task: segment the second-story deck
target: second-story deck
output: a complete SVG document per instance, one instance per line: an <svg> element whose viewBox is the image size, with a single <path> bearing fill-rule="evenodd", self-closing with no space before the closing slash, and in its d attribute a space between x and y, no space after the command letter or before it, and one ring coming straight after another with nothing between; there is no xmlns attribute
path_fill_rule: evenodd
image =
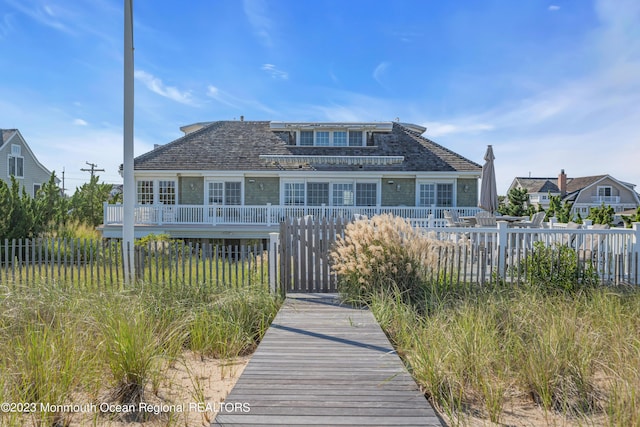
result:
<svg viewBox="0 0 640 427"><path fill-rule="evenodd" d="M414 225L424 227L445 227L444 210L456 210L460 216L473 216L480 210L475 207L442 207L350 206L300 206L278 205L242 205L230 206L208 205L148 205L136 205L134 209L134 219L135 225L145 231L144 234L168 231L172 234L183 233L183 237L225 237L222 233L232 234L238 238L268 237L268 232L277 232L277 225L286 218L311 216L316 219L329 218L354 218L358 216L372 217L376 215L388 213L408 219ZM104 219L102 229L105 237L120 237L124 210L121 204L104 204ZM207 232L220 234L220 236L206 235L201 234Z"/></svg>

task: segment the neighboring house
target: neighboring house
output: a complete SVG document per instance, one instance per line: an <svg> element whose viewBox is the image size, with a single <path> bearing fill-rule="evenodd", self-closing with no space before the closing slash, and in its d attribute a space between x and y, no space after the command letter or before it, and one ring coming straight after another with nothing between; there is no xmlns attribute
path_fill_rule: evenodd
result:
<svg viewBox="0 0 640 427"><path fill-rule="evenodd" d="M181 128L185 136L137 157L134 162L137 204L135 210L136 238L151 233L167 233L175 237L237 239L266 238L284 218L292 216L337 217L353 218L356 214L369 216L386 211L425 223L428 218L442 218L442 209L457 209L465 215L477 212L478 188L481 166L422 136L425 127L393 122L347 123L315 123L247 121L242 120L198 123ZM102 231L105 237L122 237L122 205L106 205Z"/></svg>
<svg viewBox="0 0 640 427"><path fill-rule="evenodd" d="M10 186L11 184L11 176L13 175L24 188L29 195L33 197L39 188L50 179L52 172L39 162L25 140L17 129L0 129L0 178ZM55 183L59 183L58 178Z"/></svg>
<svg viewBox="0 0 640 427"><path fill-rule="evenodd" d="M549 196L561 196L561 200L573 203L572 210L574 214L579 213L583 218L587 216L591 207L610 206L618 213L631 209L636 209L640 204L639 196L634 189L635 185L617 180L609 175L601 175L584 177L568 178L563 169L557 178L534 178L516 177L509 188L523 188L528 190L530 204L541 207L546 210L549 206Z"/></svg>

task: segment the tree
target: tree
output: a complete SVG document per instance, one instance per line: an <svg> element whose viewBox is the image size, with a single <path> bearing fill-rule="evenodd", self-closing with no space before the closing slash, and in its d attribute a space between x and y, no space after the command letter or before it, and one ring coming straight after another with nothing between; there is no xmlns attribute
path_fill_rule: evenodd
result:
<svg viewBox="0 0 640 427"><path fill-rule="evenodd" d="M623 215L621 216L623 221L624 221L626 228L631 228L634 221L635 222L640 222L640 208L639 206L635 214L631 215Z"/></svg>
<svg viewBox="0 0 640 427"><path fill-rule="evenodd" d="M615 210L610 206L605 206L603 202L600 207L591 207L587 219L593 220L593 224L605 224L611 226L613 225Z"/></svg>
<svg viewBox="0 0 640 427"><path fill-rule="evenodd" d="M68 216L68 201L63 195L56 183L56 177L54 172L47 183L45 183L35 195L35 221L40 228L37 232L37 234L56 232L62 226L66 224Z"/></svg>
<svg viewBox="0 0 640 427"><path fill-rule="evenodd" d="M547 220L552 217L556 217L557 221L561 223L567 223L574 220L578 223L582 223L582 219L578 216L574 219L572 212L572 203L567 201L562 202L561 195L549 195L549 206L546 217Z"/></svg>
<svg viewBox="0 0 640 427"><path fill-rule="evenodd" d="M75 191L71 199L72 217L77 220L91 226L97 226L102 223L103 217L103 204L110 199L113 185L104 183L98 184L99 176L95 175L91 177L90 182L83 185Z"/></svg>
<svg viewBox="0 0 640 427"><path fill-rule="evenodd" d="M18 239L34 237L37 233L35 218L35 205L32 199L18 181L12 175L10 188L4 181L0 181L0 195L1 199L0 208L0 239Z"/></svg>
<svg viewBox="0 0 640 427"><path fill-rule="evenodd" d="M534 207L528 205L529 197L527 189L521 188L512 188L508 193L505 201L504 198L498 208L498 212L504 215L520 216L529 215L535 211Z"/></svg>

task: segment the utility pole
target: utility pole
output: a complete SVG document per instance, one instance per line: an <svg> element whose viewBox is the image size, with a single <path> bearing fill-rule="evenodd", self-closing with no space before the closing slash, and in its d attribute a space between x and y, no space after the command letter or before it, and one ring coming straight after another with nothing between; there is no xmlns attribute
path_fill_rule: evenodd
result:
<svg viewBox="0 0 640 427"><path fill-rule="evenodd" d="M62 190L62 195L64 198L66 189L65 186L65 169L63 166L62 175L62 187L61 192Z"/></svg>
<svg viewBox="0 0 640 427"><path fill-rule="evenodd" d="M91 179L93 179L95 172L104 171L106 170L102 169L99 169L95 168L99 165L93 163L85 162L87 165L91 166L91 169L87 169L83 168L79 169L82 171L89 172L91 172Z"/></svg>
<svg viewBox="0 0 640 427"><path fill-rule="evenodd" d="M84 162L92 168L89 169L81 168L80 171L91 172L90 188L89 186L90 194L89 193L90 201L90 218L93 223L95 210L94 205L94 189L93 180L95 172L104 171L106 170L102 169L97 169L98 165L93 163Z"/></svg>
<svg viewBox="0 0 640 427"><path fill-rule="evenodd" d="M123 215L122 240L125 272L124 276L127 286L135 282L134 245L135 230L134 219L134 207L136 199L134 173L134 57L133 34L133 0L124 0L124 73L123 134L123 155L124 159L123 166Z"/></svg>

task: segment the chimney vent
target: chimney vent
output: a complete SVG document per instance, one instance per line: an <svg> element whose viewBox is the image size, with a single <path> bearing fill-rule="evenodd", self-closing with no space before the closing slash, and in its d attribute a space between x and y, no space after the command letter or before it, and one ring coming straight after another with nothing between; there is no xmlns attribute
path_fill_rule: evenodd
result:
<svg viewBox="0 0 640 427"><path fill-rule="evenodd" d="M243 122L244 121L244 117L242 114L240 117L240 121Z"/></svg>

